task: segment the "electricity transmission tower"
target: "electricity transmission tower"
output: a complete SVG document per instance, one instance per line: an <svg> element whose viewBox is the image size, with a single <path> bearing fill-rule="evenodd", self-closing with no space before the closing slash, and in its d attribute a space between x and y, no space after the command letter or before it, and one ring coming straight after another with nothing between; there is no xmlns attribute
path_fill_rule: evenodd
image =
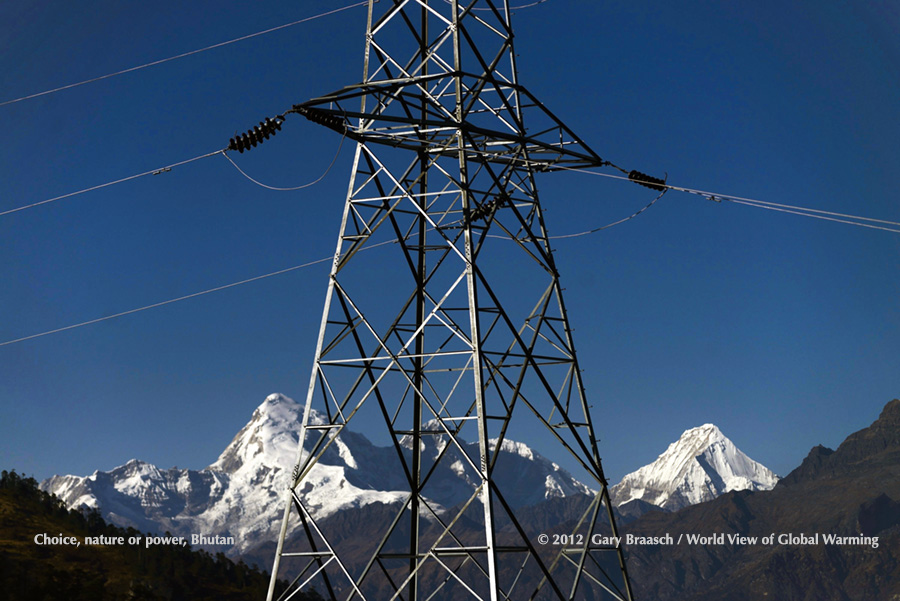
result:
<svg viewBox="0 0 900 601"><path fill-rule="evenodd" d="M560 285L535 183L534 172L608 165L518 83L509 3L490 0L371 0L369 4L363 82L293 107L295 111L356 141L355 156L327 293L302 426L300 457L291 480L269 593L272 601L276 577L292 582L283 598L312 586L329 599L422 600L633 599L622 550L601 537L618 536ZM392 469L406 485L406 500L387 508L387 519L359 526L367 535L342 545L309 503L307 477L325 453L340 447L339 435L351 424L379 430L394 448ZM542 545L540 524L511 503L502 450L516 432L542 430L542 439L583 469L596 493L578 512L561 536ZM471 494L451 507L436 505L442 475L448 469L472 484Z"/></svg>

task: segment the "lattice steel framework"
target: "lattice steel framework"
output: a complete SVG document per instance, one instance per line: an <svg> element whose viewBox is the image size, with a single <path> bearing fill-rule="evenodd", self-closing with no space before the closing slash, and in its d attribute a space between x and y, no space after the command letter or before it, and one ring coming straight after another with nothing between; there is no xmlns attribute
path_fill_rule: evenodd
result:
<svg viewBox="0 0 900 601"><path fill-rule="evenodd" d="M328 288L301 431L301 451L288 493L268 601L272 600L276 576L292 581L283 599L310 585L329 598L378 600L483 599L632 599L622 550L595 535L618 535L554 260L534 180L535 171L608 165L518 83L509 5L489 0L384 0L369 3L363 82L293 107L296 111L357 141L352 173ZM395 470L408 488L406 500L389 508L391 518L365 528L379 534L370 540L341 544L311 506L306 478L326 453L340 446L340 433L352 423L369 430L380 427L395 449ZM567 527L567 545L540 545L540 526L520 518L522 508L513 506L504 467L509 434L537 428L592 479L597 492ZM438 506L440 474L449 469L472 484L471 494L452 506Z"/></svg>

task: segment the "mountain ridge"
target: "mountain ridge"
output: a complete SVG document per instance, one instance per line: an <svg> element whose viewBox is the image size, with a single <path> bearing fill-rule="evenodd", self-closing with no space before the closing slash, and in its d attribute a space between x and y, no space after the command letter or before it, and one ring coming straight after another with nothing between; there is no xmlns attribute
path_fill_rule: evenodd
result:
<svg viewBox="0 0 900 601"><path fill-rule="evenodd" d="M630 570L638 597L669 601L749 601L759 599L815 599L819 601L859 601L900 599L900 501L900 401L893 400L871 426L849 435L836 451L816 446L802 464L772 490L729 492L716 499L671 513L652 512L623 527L623 531L637 536L657 536L665 532L676 538L681 534L757 537L757 544L738 545L728 544L656 546L634 546L627 549ZM823 538L825 534L856 540L861 536L859 544L826 544ZM818 536L818 543L792 542L790 535ZM758 542L774 533L775 538L771 545Z"/></svg>
<svg viewBox="0 0 900 601"><path fill-rule="evenodd" d="M231 536L237 541L233 549L218 549L234 557L277 537L290 468L296 462L303 406L282 394L269 395L214 462L201 470L172 468L168 470L134 459L107 472L96 471L88 477L54 476L41 483L43 489L58 495L70 507L84 506L98 509L115 524L144 531ZM299 491L306 506L318 520L340 512L373 504L394 505L409 496L404 477L391 467L397 462L394 448L374 446L364 435L345 429L335 439L319 463L312 468L306 483ZM505 454L504 470L497 477L518 489L508 499L514 507L529 505L554 497L593 492L564 469L520 443L505 439L500 451ZM432 507L439 512L466 500L474 488L461 471L444 466L444 459L431 476ZM424 439L423 466L426 471L440 451L441 435ZM463 461L462 450L452 447L449 458ZM468 444L462 449L472 457L477 455L477 445ZM323 421L314 410L309 418L312 426Z"/></svg>
<svg viewBox="0 0 900 601"><path fill-rule="evenodd" d="M900 446L900 399L895 399L885 405L877 420L871 425L848 436L835 450L819 445L813 448L801 464L783 479L781 485L790 486L826 475L836 477L853 470L855 463L888 448Z"/></svg>

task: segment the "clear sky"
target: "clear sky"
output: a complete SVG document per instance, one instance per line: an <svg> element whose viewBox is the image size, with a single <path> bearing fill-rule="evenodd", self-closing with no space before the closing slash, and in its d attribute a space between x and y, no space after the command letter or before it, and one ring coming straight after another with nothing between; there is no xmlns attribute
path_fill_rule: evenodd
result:
<svg viewBox="0 0 900 601"><path fill-rule="evenodd" d="M746 453L784 476L817 444L832 446L875 419L883 405L900 394L900 235L671 193L637 219L595 235L557 241L557 258L608 476L613 480L651 461L686 429L712 421ZM515 14L520 81L601 155L625 167L669 178L671 184L900 222L900 9L895 2L592 2L549 0ZM134 457L165 467L201 468L211 463L272 391L304 398L327 278L327 263L186 301L0 348L0 464L38 477L108 470ZM221 156L0 218L0 342L116 313L326 257L334 250L353 146L345 142L334 167L319 185L295 192L269 192L247 181ZM356 9L122 76L0 107L0 212L219 150L236 133L299 102L361 80L365 9ZM0 5L0 102L172 56L350 4L333 1L88 2L7 0ZM550 234L566 234L616 221L650 201L652 190L578 173L552 173L538 178ZM272 186L295 186L319 178L338 149L338 135L294 115L275 139L234 159L256 178Z"/></svg>

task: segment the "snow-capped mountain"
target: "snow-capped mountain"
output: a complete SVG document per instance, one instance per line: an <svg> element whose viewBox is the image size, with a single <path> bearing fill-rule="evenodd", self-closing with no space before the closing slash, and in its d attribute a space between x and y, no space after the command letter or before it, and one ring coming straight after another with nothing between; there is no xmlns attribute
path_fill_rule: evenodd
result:
<svg viewBox="0 0 900 601"><path fill-rule="evenodd" d="M610 489L613 504L621 509L627 503L638 500L672 512L684 507L713 499L727 492L741 490L771 490L780 478L766 467L751 459L741 451L712 423L687 430L652 463L625 476L622 481Z"/></svg>
<svg viewBox="0 0 900 601"><path fill-rule="evenodd" d="M163 469L135 459L108 472L98 471L87 477L55 476L41 483L42 488L59 496L70 507L96 507L106 519L119 525L154 532L168 531L176 535L233 536L235 547L215 549L235 556L277 537L290 470L296 461L302 405L285 396L273 393L254 412L250 421L240 430L215 463L202 470ZM390 504L406 499L406 481L396 468L396 450L373 445L364 435L345 429L329 448L322 460L313 468L300 494L306 506L317 519L376 502ZM592 492L588 487L574 479L569 473L521 443L505 440L501 447L504 468L498 477L512 507L534 504L547 499ZM464 457L459 449L451 448L429 481L426 496L437 511L469 499L474 488L469 471L463 469ZM423 470L427 470L447 443L443 435L424 436L421 441ZM310 423L322 423L321 417L313 411ZM466 451L474 458L478 449L469 444ZM400 444L409 448L412 441L403 439ZM434 424L426 424L425 429L437 430Z"/></svg>

